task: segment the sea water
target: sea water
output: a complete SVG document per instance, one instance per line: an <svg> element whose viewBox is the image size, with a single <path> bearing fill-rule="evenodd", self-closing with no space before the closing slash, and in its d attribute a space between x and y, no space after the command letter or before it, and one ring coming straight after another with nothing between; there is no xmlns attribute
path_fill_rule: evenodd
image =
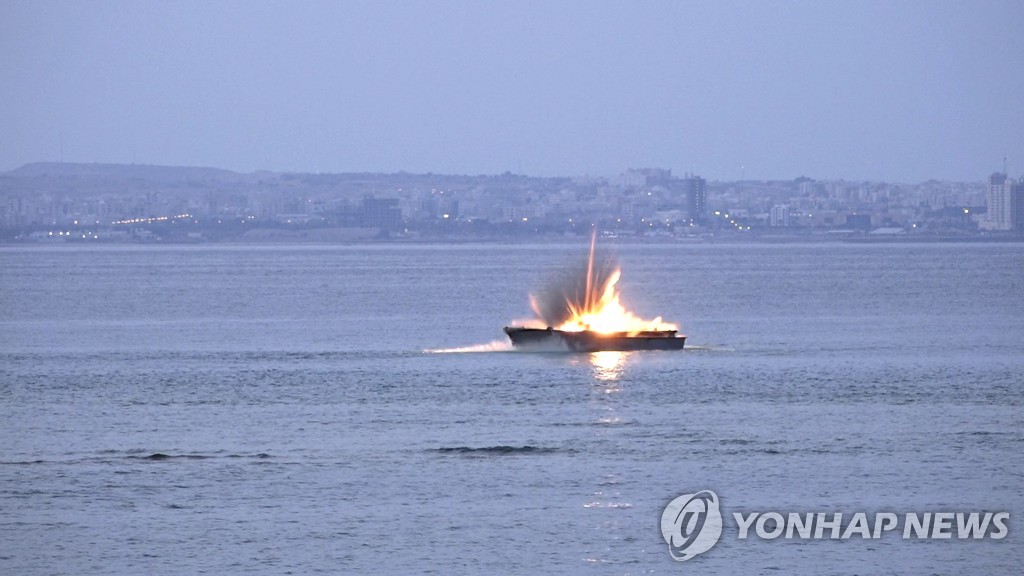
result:
<svg viewBox="0 0 1024 576"><path fill-rule="evenodd" d="M1024 503L1024 249L1018 244L617 245L623 302L635 313L677 323L688 336L686 351L588 354L515 352L505 343L501 326L531 315L527 295L558 270L586 256L585 242L576 245L180 246L3 247L0 256L0 568L3 574L409 574L674 574L1019 573L1024 557L1019 525ZM739 539L730 519L717 546L684 564L672 560L659 526L662 510L676 495L715 490L725 511L870 512L1009 511L1009 535L1001 540L803 539Z"/></svg>

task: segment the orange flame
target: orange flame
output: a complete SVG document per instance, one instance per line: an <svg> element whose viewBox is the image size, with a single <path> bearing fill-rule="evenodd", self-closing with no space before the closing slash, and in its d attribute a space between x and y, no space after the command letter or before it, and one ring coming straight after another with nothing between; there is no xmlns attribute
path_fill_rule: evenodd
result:
<svg viewBox="0 0 1024 576"><path fill-rule="evenodd" d="M663 321L661 317L657 317L652 320L645 320L629 312L620 301L620 297L616 285L621 275L621 269L617 268L604 282L602 286L597 286L594 265L594 253L596 238L596 229L592 236L587 271L585 299L581 305L566 297L567 306L571 314L569 319L555 328L562 331L577 332L587 330L602 333L623 333L634 334L646 331L678 330L677 325ZM531 295L531 305L537 316L542 316L535 298Z"/></svg>

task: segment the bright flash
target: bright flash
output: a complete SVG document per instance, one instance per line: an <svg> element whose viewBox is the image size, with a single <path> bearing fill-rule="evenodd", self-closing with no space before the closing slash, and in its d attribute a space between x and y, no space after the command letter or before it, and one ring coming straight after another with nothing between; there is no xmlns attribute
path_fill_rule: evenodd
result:
<svg viewBox="0 0 1024 576"><path fill-rule="evenodd" d="M566 304L571 316L564 323L553 328L567 332L592 331L602 333L627 333L633 335L639 332L677 330L677 325L663 321L661 317L648 320L639 317L627 310L620 300L620 295L616 286L621 276L621 269L617 268L604 281L602 285L598 285L598 277L594 265L596 233L592 236L587 269L586 288L583 302L578 302L566 297ZM539 318L543 316L535 298L531 296L531 306Z"/></svg>

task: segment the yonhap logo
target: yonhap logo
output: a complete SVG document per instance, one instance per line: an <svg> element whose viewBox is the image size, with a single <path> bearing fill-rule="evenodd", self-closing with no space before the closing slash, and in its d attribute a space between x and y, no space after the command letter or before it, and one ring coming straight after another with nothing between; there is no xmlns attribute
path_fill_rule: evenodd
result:
<svg viewBox="0 0 1024 576"><path fill-rule="evenodd" d="M877 540L889 536L906 540L1002 540L1009 535L1010 511L945 510L938 512L847 512L835 511L801 512L763 511L731 512L730 536L742 542L753 536L765 540ZM685 561L710 550L722 537L724 520L717 494L710 490L677 496L666 506L661 516L661 530L673 560Z"/></svg>
<svg viewBox="0 0 1024 576"><path fill-rule="evenodd" d="M684 561L709 550L720 538L722 530L722 517L717 496L713 491L706 490L693 494L684 494L672 500L664 509L661 519L662 534L669 547L672 558L678 561Z"/></svg>

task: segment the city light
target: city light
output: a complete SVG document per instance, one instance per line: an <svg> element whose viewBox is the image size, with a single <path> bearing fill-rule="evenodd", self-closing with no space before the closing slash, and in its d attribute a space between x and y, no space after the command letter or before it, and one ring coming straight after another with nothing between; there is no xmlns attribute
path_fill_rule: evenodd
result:
<svg viewBox="0 0 1024 576"><path fill-rule="evenodd" d="M16 241L84 239L176 241L181 239L211 241L233 238L265 226L298 225L308 228L380 228L382 238L401 236L428 237L434 234L450 234L456 221L474 224L458 230L468 235L516 234L579 235L579 224L594 223L610 234L689 237L773 228L788 228L788 233L827 238L826 232L870 233L881 225L883 235L899 228L908 233L955 236L1024 230L1007 199L1024 187L1024 178L996 174L987 182L928 182L911 186L883 183L824 180L719 182L709 186L700 177L678 177L665 170L629 170L621 178L567 180L532 177L496 182L490 176L468 177L449 187L432 182L439 175L416 175L359 177L363 202L351 196L345 186L309 186L293 176L262 175L260 182L236 189L234 184L195 183L183 175L165 190L137 186L129 172L108 182L83 182L81 191L73 184L66 195L45 193L57 183L26 181L18 185L45 192L17 194L0 207L0 228L12 231ZM530 224L506 229L496 228L501 222ZM348 177L336 175L340 184Z"/></svg>
<svg viewBox="0 0 1024 576"><path fill-rule="evenodd" d="M191 215L186 213L173 216L164 216L144 218L138 218L121 220L112 222L112 225L148 224L170 221L181 219L188 219L193 217Z"/></svg>

